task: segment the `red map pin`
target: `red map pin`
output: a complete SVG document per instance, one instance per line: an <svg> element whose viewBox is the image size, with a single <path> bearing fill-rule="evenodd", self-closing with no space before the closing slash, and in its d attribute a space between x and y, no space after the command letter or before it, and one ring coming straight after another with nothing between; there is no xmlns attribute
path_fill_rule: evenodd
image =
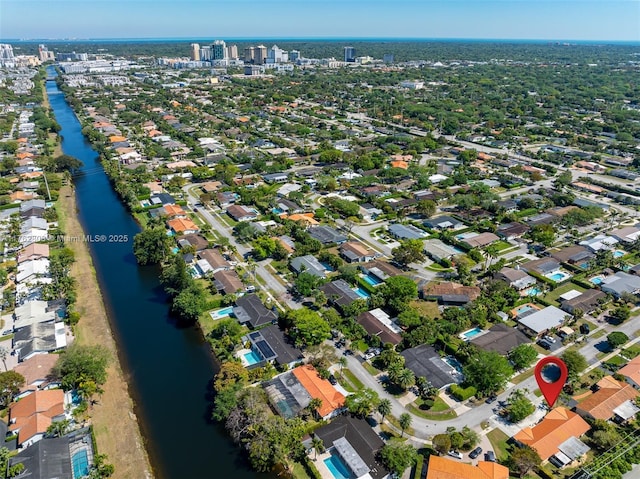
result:
<svg viewBox="0 0 640 479"><path fill-rule="evenodd" d="M539 361L535 368L535 377L538 385L549 406L552 407L561 393L562 389L566 382L568 375L568 370L564 361L557 357L553 356L547 356Z"/></svg>

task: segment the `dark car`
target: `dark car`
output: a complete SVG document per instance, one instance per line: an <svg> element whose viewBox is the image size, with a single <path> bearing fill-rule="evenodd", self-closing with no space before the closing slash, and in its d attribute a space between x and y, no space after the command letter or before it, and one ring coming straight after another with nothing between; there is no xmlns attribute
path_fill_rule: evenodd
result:
<svg viewBox="0 0 640 479"><path fill-rule="evenodd" d="M487 403L485 404L490 404L494 402L497 398L497 396L496 395L492 395L488 397L485 402Z"/></svg>
<svg viewBox="0 0 640 479"><path fill-rule="evenodd" d="M549 342L543 339L537 342L537 344L545 349L550 350L552 346Z"/></svg>
<svg viewBox="0 0 640 479"><path fill-rule="evenodd" d="M589 325L585 323L580 326L580 332L585 335L590 333L590 327Z"/></svg>
<svg viewBox="0 0 640 479"><path fill-rule="evenodd" d="M329 381L332 385L336 385L337 384L337 380L333 374L331 375L330 375L328 379Z"/></svg>
<svg viewBox="0 0 640 479"><path fill-rule="evenodd" d="M485 461L492 462L496 462L496 458L494 452L490 450L485 453Z"/></svg>
<svg viewBox="0 0 640 479"><path fill-rule="evenodd" d="M352 355L354 354L352 350L348 349L343 352L343 353L345 356Z"/></svg>
<svg viewBox="0 0 640 479"><path fill-rule="evenodd" d="M480 447L478 447L469 453L469 457L472 459L476 459L482 452L482 448Z"/></svg>

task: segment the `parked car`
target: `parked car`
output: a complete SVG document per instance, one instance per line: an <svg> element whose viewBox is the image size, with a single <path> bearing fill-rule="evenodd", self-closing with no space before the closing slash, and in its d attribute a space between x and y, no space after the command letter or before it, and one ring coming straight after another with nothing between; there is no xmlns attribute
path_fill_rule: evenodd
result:
<svg viewBox="0 0 640 479"><path fill-rule="evenodd" d="M542 338L548 342L554 344L556 343L556 339L551 336L547 335L546 335Z"/></svg>
<svg viewBox="0 0 640 479"><path fill-rule="evenodd" d="M6 336L12 334L12 330L8 329L9 330L6 330L2 332L2 336Z"/></svg>
<svg viewBox="0 0 640 479"><path fill-rule="evenodd" d="M590 327L589 325L585 323L580 326L580 332L585 335L590 333Z"/></svg>
<svg viewBox="0 0 640 479"><path fill-rule="evenodd" d="M472 459L476 459L482 452L482 448L481 447L477 447L469 453L469 457Z"/></svg>
<svg viewBox="0 0 640 479"><path fill-rule="evenodd" d="M463 459L463 455L459 452L457 451L452 450L448 451L448 453L449 456L454 457L461 460Z"/></svg>
<svg viewBox="0 0 640 479"><path fill-rule="evenodd" d="M329 381L332 385L336 385L337 384L337 380L333 374L331 374L328 379Z"/></svg>
<svg viewBox="0 0 640 479"><path fill-rule="evenodd" d="M496 395L492 395L488 397L485 402L487 403L485 404L490 404L494 402L497 398L497 396Z"/></svg>
<svg viewBox="0 0 640 479"><path fill-rule="evenodd" d="M490 450L485 453L485 461L492 462L496 462L496 458L494 452Z"/></svg>
<svg viewBox="0 0 640 479"><path fill-rule="evenodd" d="M549 350L550 349L551 349L552 344L547 341L543 339L541 339L536 343L545 349Z"/></svg>
<svg viewBox="0 0 640 479"><path fill-rule="evenodd" d="M367 352L369 353L365 353L363 357L364 357L365 360L369 360L375 357L375 354L372 352Z"/></svg>

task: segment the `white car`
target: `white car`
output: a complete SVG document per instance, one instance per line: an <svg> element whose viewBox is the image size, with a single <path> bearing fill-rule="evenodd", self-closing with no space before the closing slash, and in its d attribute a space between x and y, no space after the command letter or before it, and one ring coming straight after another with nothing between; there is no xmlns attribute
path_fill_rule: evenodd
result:
<svg viewBox="0 0 640 479"><path fill-rule="evenodd" d="M375 354L373 352L368 352L370 353L367 353L363 356L365 360L373 359L371 358L375 357Z"/></svg>
<svg viewBox="0 0 640 479"><path fill-rule="evenodd" d="M449 456L462 460L463 459L463 455L459 452L458 451L450 450L448 453Z"/></svg>

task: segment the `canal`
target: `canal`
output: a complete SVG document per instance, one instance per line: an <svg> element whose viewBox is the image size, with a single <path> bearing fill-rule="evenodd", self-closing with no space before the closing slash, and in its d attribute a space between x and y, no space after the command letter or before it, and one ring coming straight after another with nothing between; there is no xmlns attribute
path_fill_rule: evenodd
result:
<svg viewBox="0 0 640 479"><path fill-rule="evenodd" d="M155 475L164 479L200 479L213 478L254 479L271 477L251 471L221 427L210 422L211 390L210 383L215 371L215 364L209 347L197 328L178 328L169 316L167 299L159 282L157 267L138 267L132 252L132 239L141 229L119 200L98 160L98 155L82 135L80 123L55 82L48 80L46 88L55 117L61 128L63 152L81 160L84 164L74 181L80 220L86 235L106 235L107 241L90 243L90 250L125 374L135 403L137 414ZM112 235L127 235L128 242L108 241ZM54 68L48 67L48 76L55 76Z"/></svg>

